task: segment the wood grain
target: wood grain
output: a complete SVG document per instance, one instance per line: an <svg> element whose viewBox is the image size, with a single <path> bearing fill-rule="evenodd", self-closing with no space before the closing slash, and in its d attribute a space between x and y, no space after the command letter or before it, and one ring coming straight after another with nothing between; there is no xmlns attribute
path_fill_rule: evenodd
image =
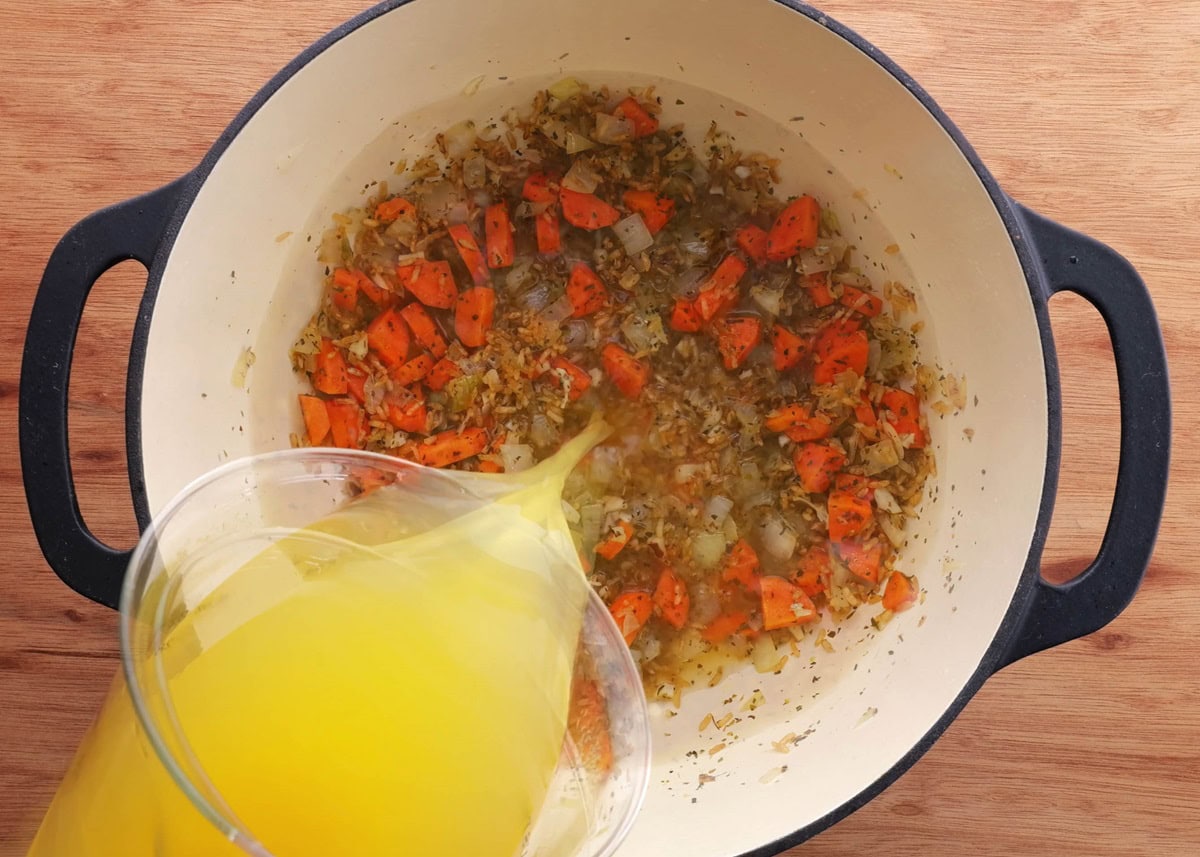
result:
<svg viewBox="0 0 1200 857"><path fill-rule="evenodd" d="M928 755L873 804L794 852L812 857L1047 854L1068 857L1195 855L1200 846L1200 609L1192 578L1200 481L1200 456L1190 434L1200 415L1200 318L1194 284L1200 281L1200 2L1196 0L1014 0L1000 8L985 0L827 0L823 10L856 29L910 71L946 109L1013 197L1114 246L1140 269L1157 302L1172 365L1177 432L1171 493L1156 555L1142 591L1127 612L1107 630L1014 665L991 680ZM200 0L184 5L168 0L61 0L55 3L5 2L0 57L0 287L0 517L0 553L6 560L0 597L0 855L20 855L117 666L114 615L68 592L46 568L31 532L21 487L16 441L16 394L25 322L47 253L70 225L94 209L164 183L192 167L250 95L301 48L365 6L362 0ZM1067 297L1053 302L1065 396L1064 463L1047 565L1059 579L1087 564L1104 529L1114 481L1118 420L1111 352L1102 321L1082 300ZM122 388L129 332L144 274L130 264L104 278L87 309L72 387L72 449L87 519L106 538L128 543L136 536L124 482Z"/></svg>

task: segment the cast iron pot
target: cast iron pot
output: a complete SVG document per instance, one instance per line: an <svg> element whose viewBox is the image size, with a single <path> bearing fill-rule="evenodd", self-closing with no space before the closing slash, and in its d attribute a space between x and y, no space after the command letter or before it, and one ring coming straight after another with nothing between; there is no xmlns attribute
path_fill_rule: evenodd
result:
<svg viewBox="0 0 1200 857"><path fill-rule="evenodd" d="M361 201L365 184L391 175L391 163L420 151L436 131L466 117L486 122L566 73L615 88L657 83L669 120L703 131L714 118L746 149L780 154L786 191L808 190L835 207L852 240L876 261L893 241L904 251L871 273L912 283L920 303L924 359L967 381L968 405L960 414L930 420L938 472L902 557L927 592L926 602L874 634L866 610L835 638L835 653L795 659L780 675L759 675L747 666L715 687L690 691L677 714L656 707L656 768L644 812L621 853L630 857L767 855L800 842L861 806L915 762L990 675L1016 659L1094 631L1115 618L1134 595L1149 561L1166 489L1169 435L1168 381L1161 337L1148 293L1132 268L1111 249L1025 209L1004 194L953 125L916 83L871 45L812 8L787 0L503 0L389 0L340 27L299 56L252 99L195 170L164 188L89 216L68 232L49 260L29 325L20 392L22 466L33 524L46 558L63 580L89 598L114 607L129 554L103 545L86 529L75 498L67 444L67 387L75 332L91 285L111 265L133 257L150 270L128 362L127 447L133 501L142 526L185 483L226 459L285 446L300 422L286 349L317 303L322 279L312 253L332 211ZM1058 374L1046 309L1050 294L1075 290L1099 309L1112 336L1120 390L1120 460L1110 521L1098 557L1080 577L1061 587L1043 581L1038 565L1055 495L1060 425ZM244 386L230 380L247 347L257 356ZM727 726L697 731L709 712ZM765 700L757 710L743 707L756 689Z"/></svg>

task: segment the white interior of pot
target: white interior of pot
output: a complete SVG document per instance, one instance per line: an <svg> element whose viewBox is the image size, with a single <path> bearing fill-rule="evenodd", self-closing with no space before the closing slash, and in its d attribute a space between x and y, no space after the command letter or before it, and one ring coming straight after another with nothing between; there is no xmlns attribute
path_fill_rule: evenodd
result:
<svg viewBox="0 0 1200 857"><path fill-rule="evenodd" d="M971 405L945 420L930 414L938 474L903 556L902 567L917 574L928 598L878 634L869 629L870 606L834 639L833 655L806 644L781 675L759 675L748 666L714 687L690 691L678 711L657 707L656 768L645 810L622 855L731 855L773 841L837 808L886 771L926 733L972 674L1011 600L1034 530L1045 464L1047 405L1041 346L1026 283L1001 221L979 180L951 139L904 86L857 49L813 20L771 0L606 0L599 2L417 0L367 24L323 53L285 84L252 119L217 164L188 215L165 270L150 330L142 403L145 478L152 512L191 479L228 458L283 447L300 425L287 349L315 307L321 284L315 249L331 212L360 202L369 181L394 178L389 163L422 151L436 131L467 117L482 121L527 102L534 90L568 73L613 88L656 83L668 123L681 121L700 134L714 118L734 135L740 148L779 154L786 192L806 190L833 205L876 284L893 277L914 286L926 324L920 338L925 361L966 377ZM243 390L230 379L245 348L256 355ZM733 714L724 728L698 729L707 714L720 721ZM766 702L753 711L743 706L756 689ZM902 255L882 252L894 241Z"/></svg>

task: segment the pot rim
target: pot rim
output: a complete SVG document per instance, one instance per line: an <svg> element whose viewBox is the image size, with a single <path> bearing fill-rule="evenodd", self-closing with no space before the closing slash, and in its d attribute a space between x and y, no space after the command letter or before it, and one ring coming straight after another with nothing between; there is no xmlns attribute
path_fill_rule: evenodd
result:
<svg viewBox="0 0 1200 857"><path fill-rule="evenodd" d="M926 753L992 674L1005 665L1004 656L1014 642L1032 605L1040 572L1040 559L1050 525L1060 461L1061 407L1058 365L1049 318L1045 272L1036 257L1025 226L1012 199L1003 190L958 127L914 78L864 37L814 7L797 0L769 0L794 11L846 41L903 85L949 136L979 178L1005 228L1026 279L1042 350L1047 396L1047 443L1045 468L1037 518L1026 560L1009 606L993 638L972 674L929 730L894 765L839 807L778 839L741 853L738 857L772 857L807 840L863 807L886 789ZM176 208L169 219L150 270L133 333L126 387L126 443L128 470L135 514L141 530L148 528L151 518L144 479L141 425L142 387L150 324L167 259L201 187L233 141L279 89L309 63L345 37L385 15L395 12L415 0L384 0L328 32L297 55L256 92L215 141L199 165L182 180Z"/></svg>

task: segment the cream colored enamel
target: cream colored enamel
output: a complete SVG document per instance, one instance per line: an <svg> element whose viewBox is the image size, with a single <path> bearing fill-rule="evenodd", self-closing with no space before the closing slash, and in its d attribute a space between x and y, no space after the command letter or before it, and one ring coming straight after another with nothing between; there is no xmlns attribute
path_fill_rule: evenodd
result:
<svg viewBox="0 0 1200 857"><path fill-rule="evenodd" d="M483 4L462 0L416 0L357 30L312 61L269 99L220 159L189 213L167 264L150 330L142 403L146 488L153 511L195 476L229 457L285 446L299 422L285 349L312 309L320 286L312 253L331 211L357 202L367 181L391 177L388 162L423 148L433 131L469 115L481 119L527 99L533 88L567 73L614 86L657 82L669 117L699 129L716 117L744 148L783 149L785 186L811 189L834 205L851 240L889 272L867 266L878 282L890 275L915 284L927 326L921 337L926 360L967 378L971 403L961 415L931 421L939 471L936 502L927 502L903 561L928 592L927 600L873 638L864 632L870 609L808 668L811 642L780 676L734 675L716 688L692 692L676 717L658 709L657 767L646 809L621 855L640 857L671 853L710 857L740 853L773 841L837 808L885 772L935 723L975 670L1013 595L1032 538L1046 461L1047 399L1040 341L1026 282L1002 223L979 180L951 139L904 86L856 48L810 19L770 0L685 0ZM721 735L696 730L706 713L747 715L723 699L761 689L768 702ZM257 354L244 390L230 384L231 369L247 345ZM784 755L770 742L816 729ZM461 90L481 73L485 80L472 97ZM903 249L900 258L881 252L893 240ZM722 741L728 746L713 757L706 750ZM702 772L717 778L698 788Z"/></svg>

